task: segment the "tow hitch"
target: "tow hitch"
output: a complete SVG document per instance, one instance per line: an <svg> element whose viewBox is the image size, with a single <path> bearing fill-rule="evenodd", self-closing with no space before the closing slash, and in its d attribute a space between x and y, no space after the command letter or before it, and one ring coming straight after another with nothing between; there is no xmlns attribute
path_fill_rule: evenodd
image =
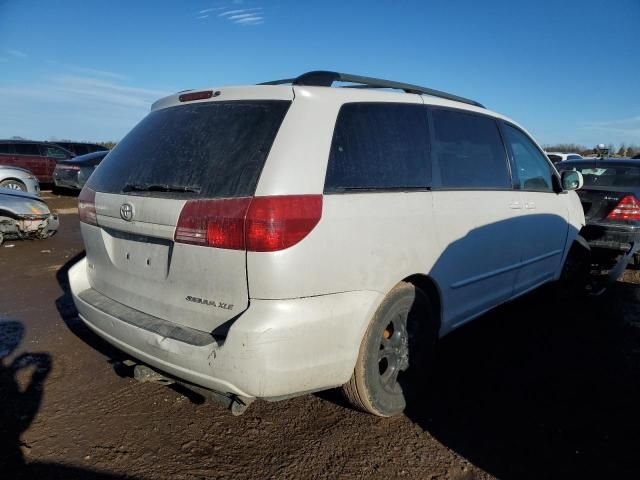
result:
<svg viewBox="0 0 640 480"><path fill-rule="evenodd" d="M125 360L115 364L113 367L121 372L126 371L126 375L132 377L136 380L142 383L156 383L164 385L170 385L175 384L196 393L206 399L217 403L230 410L233 416L239 416L243 414L249 406L255 399L251 398L240 397L236 395L227 394L211 390L176 379L159 372L143 364L139 364L132 360Z"/></svg>
<svg viewBox="0 0 640 480"><path fill-rule="evenodd" d="M610 269L606 275L602 276L594 277L591 282L587 287L589 294L596 296L601 295L604 291L621 277L630 261L640 248L640 242L633 242L627 252L622 255L614 266Z"/></svg>

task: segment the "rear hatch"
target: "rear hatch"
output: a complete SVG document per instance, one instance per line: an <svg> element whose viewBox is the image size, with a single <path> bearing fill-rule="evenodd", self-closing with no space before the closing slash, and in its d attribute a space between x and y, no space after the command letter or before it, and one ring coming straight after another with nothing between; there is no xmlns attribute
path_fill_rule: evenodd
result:
<svg viewBox="0 0 640 480"><path fill-rule="evenodd" d="M92 288L109 298L139 311L185 326L211 332L246 309L248 305L248 293L245 251L175 242L175 233L184 205L201 204L203 200L247 198L254 195L259 176L291 100L283 92L278 99L230 100L224 92L212 101L179 103L178 97L161 101L167 107L154 110L135 127L104 160L89 179L81 198L94 195L97 225L81 224L89 267L89 280Z"/></svg>

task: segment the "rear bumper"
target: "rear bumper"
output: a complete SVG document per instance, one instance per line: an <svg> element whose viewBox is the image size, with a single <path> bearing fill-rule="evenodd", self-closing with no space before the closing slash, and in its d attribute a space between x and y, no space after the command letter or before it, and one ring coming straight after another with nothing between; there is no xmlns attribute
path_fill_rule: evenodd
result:
<svg viewBox="0 0 640 480"><path fill-rule="evenodd" d="M62 174L55 171L53 177L53 181L56 187L76 189L82 189L77 177L78 177L77 171L74 176Z"/></svg>
<svg viewBox="0 0 640 480"><path fill-rule="evenodd" d="M83 300L79 294L91 288L87 276L87 262L84 258L70 269L69 278L73 299L81 319L95 332L105 340L138 360L178 378L220 392L249 397L273 399L338 386L347 382L353 371L361 341L371 315L381 299L379 293L367 291L350 292L288 300L251 300L249 308L234 321L223 343L215 342L201 346L190 344L123 321Z"/></svg>
<svg viewBox="0 0 640 480"><path fill-rule="evenodd" d="M20 179L25 185L27 189L27 192L32 193L39 195L40 194L40 190L39 183L35 178L31 179Z"/></svg>
<svg viewBox="0 0 640 480"><path fill-rule="evenodd" d="M632 226L595 223L589 223L583 229L581 234L587 241L592 248L611 250L618 252L628 251L632 243L636 243L640 242L640 228Z"/></svg>

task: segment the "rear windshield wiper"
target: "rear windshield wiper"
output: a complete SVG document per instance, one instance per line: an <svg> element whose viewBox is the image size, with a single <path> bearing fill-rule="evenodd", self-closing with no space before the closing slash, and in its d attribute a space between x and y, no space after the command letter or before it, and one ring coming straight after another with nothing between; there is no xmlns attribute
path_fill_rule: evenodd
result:
<svg viewBox="0 0 640 480"><path fill-rule="evenodd" d="M125 192L137 191L142 192L146 191L151 192L161 192L194 193L200 193L201 188L196 186L194 187L174 185L162 184L126 184L122 191Z"/></svg>

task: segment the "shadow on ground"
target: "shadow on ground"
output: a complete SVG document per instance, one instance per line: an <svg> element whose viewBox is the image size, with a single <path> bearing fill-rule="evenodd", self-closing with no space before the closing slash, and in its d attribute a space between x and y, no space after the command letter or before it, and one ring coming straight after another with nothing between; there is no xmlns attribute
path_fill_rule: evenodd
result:
<svg viewBox="0 0 640 480"><path fill-rule="evenodd" d="M438 367L431 388L430 404L412 404L406 413L409 417L441 442L479 467L501 479L586 478L637 478L640 467L638 444L640 437L640 322L638 305L639 291L636 285L618 283L606 295L569 308L572 313L562 314L543 292L535 293L499 309L443 339L438 348Z"/></svg>
<svg viewBox="0 0 640 480"><path fill-rule="evenodd" d="M70 259L56 272L56 279L62 291L62 295L56 300L56 307L61 317L71 332L81 339L90 346L115 362L123 358L123 354L118 350L103 340L93 332L80 320L71 295L68 276L69 269L85 256L85 252L81 252Z"/></svg>
<svg viewBox="0 0 640 480"><path fill-rule="evenodd" d="M636 478L640 467L640 458L637 454L640 436L640 286L629 283L618 283L603 296L560 307L549 299L548 291L535 292L518 301L501 307L451 334L440 342L437 353L437 368L430 385L430 400L410 403L406 413L409 418L447 447L495 477L507 480L558 478ZM56 302L60 314L73 333L109 358L118 358L119 352L101 340L79 321L69 293L67 271L83 255L77 255L56 274L64 293ZM33 478L115 478L92 472L84 475L70 471L61 473L59 477L37 473ZM343 407L347 405L336 391L318 393L319 397ZM30 468L59 468L41 464ZM14 441L13 450L20 448Z"/></svg>
<svg viewBox="0 0 640 480"><path fill-rule="evenodd" d="M46 462L26 462L23 451L30 447L21 441L22 434L26 431L38 413L43 396L44 382L52 367L52 359L49 353L41 352L23 352L14 356L24 337L25 329L21 322L0 317L0 463L4 478L19 479L89 479L104 480L129 477L116 476L92 470Z"/></svg>

